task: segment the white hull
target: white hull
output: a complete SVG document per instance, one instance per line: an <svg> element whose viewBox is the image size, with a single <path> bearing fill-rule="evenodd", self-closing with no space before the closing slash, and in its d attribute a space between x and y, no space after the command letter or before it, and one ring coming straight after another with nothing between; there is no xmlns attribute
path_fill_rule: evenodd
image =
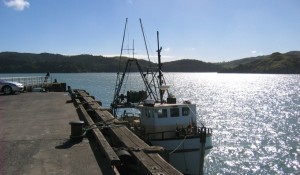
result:
<svg viewBox="0 0 300 175"><path fill-rule="evenodd" d="M180 139L172 140L171 139L165 140L153 140L151 141L152 145L161 146L165 148L170 152L169 159L169 163L171 164L182 173L187 174L195 175L199 174L200 156L200 151L202 147L202 146L200 142L200 138L187 138L183 141L184 137ZM209 153L212 147L212 137L213 136L209 135L206 137L205 150L205 156Z"/></svg>

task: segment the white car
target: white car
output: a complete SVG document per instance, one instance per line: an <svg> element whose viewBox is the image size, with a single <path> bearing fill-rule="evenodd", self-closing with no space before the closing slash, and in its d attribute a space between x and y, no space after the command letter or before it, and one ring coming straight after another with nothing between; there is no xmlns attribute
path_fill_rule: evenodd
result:
<svg viewBox="0 0 300 175"><path fill-rule="evenodd" d="M1 80L0 81L0 92L2 92L6 95L11 94L13 94L17 92L22 92L24 89L24 85L20 83L16 82Z"/></svg>

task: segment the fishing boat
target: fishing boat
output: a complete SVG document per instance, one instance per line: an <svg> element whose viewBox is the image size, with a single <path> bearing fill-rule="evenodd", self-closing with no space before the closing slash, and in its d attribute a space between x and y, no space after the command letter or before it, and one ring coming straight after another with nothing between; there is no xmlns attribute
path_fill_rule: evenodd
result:
<svg viewBox="0 0 300 175"><path fill-rule="evenodd" d="M129 122L129 128L135 132L139 136L148 143L154 146L159 146L163 147L167 150L169 163L184 174L202 174L203 170L204 158L210 151L213 147L212 140L212 129L205 127L201 122L199 127L197 121L198 117L196 113L196 105L188 101L179 102L175 96L169 92L171 87L165 83L166 81L162 71L161 54L162 49L159 45L159 32L157 32L157 43L158 47L157 51L158 55L158 62L157 67L150 67L143 71L139 61L133 56L133 58L128 59L123 73L118 73L117 78L114 99L111 105L114 115L122 120L125 120ZM144 85L144 89L139 91L128 90L126 94L121 94L126 75L130 72L129 69L133 64L135 64L138 70ZM139 111L138 113L131 114L127 112L129 107ZM127 21L126 19L120 59L122 59L122 53ZM121 116L117 115L120 109L122 109ZM143 31L142 23L140 19L142 31ZM146 49L148 54L146 41L145 43ZM143 33L144 39L145 39L144 31Z"/></svg>

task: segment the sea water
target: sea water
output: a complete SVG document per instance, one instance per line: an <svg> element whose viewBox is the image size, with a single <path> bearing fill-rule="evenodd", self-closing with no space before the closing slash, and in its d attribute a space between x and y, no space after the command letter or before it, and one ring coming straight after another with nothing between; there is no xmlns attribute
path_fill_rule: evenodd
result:
<svg viewBox="0 0 300 175"><path fill-rule="evenodd" d="M242 74L195 73L166 73L165 76L167 84L171 85L170 92L176 96L178 101L189 100L197 105L198 121L213 129L213 141L214 147L205 160L205 174L296 174L300 174L300 75ZM65 82L74 89L85 89L98 100L102 101L104 106L109 107L114 95L117 73L84 73L82 74L52 74L51 77L59 82ZM124 79L125 84L122 93L126 94L126 89L142 90L143 86L139 74L135 73ZM0 78L6 76L20 76L16 74L10 75L6 74L0 74ZM22 76L30 76L33 74L22 74Z"/></svg>

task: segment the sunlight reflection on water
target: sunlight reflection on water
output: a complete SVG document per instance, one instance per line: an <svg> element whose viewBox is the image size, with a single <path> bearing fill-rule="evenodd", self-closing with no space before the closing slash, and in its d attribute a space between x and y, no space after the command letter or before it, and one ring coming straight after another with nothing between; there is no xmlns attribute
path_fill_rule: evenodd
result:
<svg viewBox="0 0 300 175"><path fill-rule="evenodd" d="M174 84L176 88L175 94L182 100L190 99L198 105L198 113L206 125L213 128L214 134L214 148L208 156L206 160L206 174L294 174L299 173L300 163L299 164L300 139L299 122L300 112L300 75L273 75L251 74L218 74L212 73L192 74L176 74L176 76L170 76L171 84Z"/></svg>

